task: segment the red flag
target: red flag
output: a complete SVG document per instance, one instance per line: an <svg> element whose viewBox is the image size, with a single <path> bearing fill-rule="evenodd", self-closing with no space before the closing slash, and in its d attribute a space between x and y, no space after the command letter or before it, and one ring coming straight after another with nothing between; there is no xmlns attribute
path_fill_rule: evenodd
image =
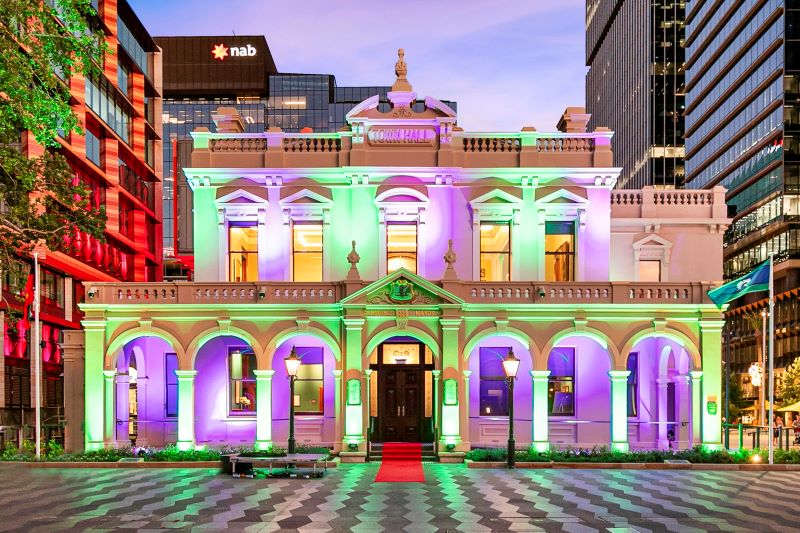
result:
<svg viewBox="0 0 800 533"><path fill-rule="evenodd" d="M29 309L34 301L34 275L32 272L28 277L23 294L24 296L21 322L24 327L25 332L30 328Z"/></svg>

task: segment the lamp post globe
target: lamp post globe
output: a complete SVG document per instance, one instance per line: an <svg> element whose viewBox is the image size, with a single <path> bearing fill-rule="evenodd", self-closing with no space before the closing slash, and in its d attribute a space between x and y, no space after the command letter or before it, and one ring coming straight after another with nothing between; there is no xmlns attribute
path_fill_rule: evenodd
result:
<svg viewBox="0 0 800 533"><path fill-rule="evenodd" d="M513 348L509 348L508 354L503 361L503 366L506 377L508 388L508 406L509 430L507 456L507 468L515 468L515 450L514 427L514 384L519 368L520 360L514 356Z"/></svg>
<svg viewBox="0 0 800 533"><path fill-rule="evenodd" d="M294 387L297 374L301 363L301 359L297 355L295 347L293 346L289 356L284 359L288 378L290 383L289 423L289 435L287 445L287 453L291 454L295 453L294 418Z"/></svg>

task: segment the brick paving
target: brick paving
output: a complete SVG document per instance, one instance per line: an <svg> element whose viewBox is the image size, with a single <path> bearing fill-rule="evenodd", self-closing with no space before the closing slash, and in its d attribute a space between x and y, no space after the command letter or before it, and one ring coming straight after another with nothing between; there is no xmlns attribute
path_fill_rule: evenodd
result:
<svg viewBox="0 0 800 533"><path fill-rule="evenodd" d="M471 470L462 465L430 464L424 464L426 483L373 483L378 464L346 465L329 471L324 479L234 479L207 469L38 469L9 465L0 466L0 531L126 530L261 531L518 531L797 531L800 472L625 471L621 470Z"/></svg>

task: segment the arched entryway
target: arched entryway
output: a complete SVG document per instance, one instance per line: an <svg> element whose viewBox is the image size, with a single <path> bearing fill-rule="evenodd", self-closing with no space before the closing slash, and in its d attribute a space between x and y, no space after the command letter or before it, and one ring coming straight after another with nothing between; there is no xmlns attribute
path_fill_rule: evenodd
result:
<svg viewBox="0 0 800 533"><path fill-rule="evenodd" d="M435 398L435 388L439 383L433 350L423 341L413 336L398 335L386 339L375 347L369 355L369 439L373 442L433 442L437 433Z"/></svg>

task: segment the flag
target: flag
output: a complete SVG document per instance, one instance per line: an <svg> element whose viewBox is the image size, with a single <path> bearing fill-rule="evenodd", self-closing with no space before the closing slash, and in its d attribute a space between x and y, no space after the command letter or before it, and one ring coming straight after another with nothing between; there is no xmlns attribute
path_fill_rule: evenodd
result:
<svg viewBox="0 0 800 533"><path fill-rule="evenodd" d="M32 272L28 277L24 290L23 297L24 297L21 321L26 331L30 326L31 317L30 316L31 306L34 302L35 293L34 280L34 275Z"/></svg>
<svg viewBox="0 0 800 533"><path fill-rule="evenodd" d="M758 266L749 273L712 290L708 291L709 298L720 308L726 303L749 293L769 290L770 265L770 261L768 260Z"/></svg>

